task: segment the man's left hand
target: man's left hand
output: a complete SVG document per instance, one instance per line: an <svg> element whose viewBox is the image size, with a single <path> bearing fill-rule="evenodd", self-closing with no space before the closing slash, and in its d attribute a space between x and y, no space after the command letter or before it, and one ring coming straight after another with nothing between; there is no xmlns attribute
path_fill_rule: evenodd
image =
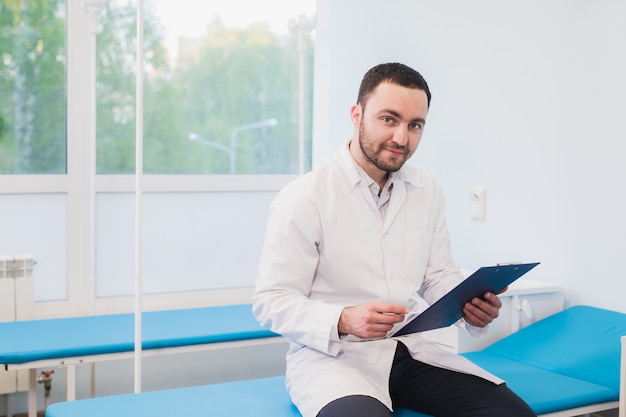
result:
<svg viewBox="0 0 626 417"><path fill-rule="evenodd" d="M490 292L485 294L483 299L476 297L469 302L465 304L463 311L465 321L472 326L479 327L484 327L491 323L494 319L498 317L500 308L502 307L502 303L498 296Z"/></svg>

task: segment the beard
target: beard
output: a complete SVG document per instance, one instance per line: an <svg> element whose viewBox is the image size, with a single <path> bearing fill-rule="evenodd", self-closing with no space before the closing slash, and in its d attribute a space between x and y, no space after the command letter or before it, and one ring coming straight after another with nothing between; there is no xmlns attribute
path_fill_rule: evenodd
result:
<svg viewBox="0 0 626 417"><path fill-rule="evenodd" d="M359 145L363 153L370 163L371 163L379 169L386 172L397 172L415 151L406 146L400 146L396 144L391 140L383 143L377 144L375 142L367 131L363 123L359 127ZM385 149L389 149L398 152L402 152L402 157L391 158L386 154Z"/></svg>

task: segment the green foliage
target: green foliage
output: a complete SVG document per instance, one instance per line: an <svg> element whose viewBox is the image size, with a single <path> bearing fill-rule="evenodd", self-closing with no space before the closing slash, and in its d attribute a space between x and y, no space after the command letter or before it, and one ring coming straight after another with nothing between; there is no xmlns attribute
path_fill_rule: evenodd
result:
<svg viewBox="0 0 626 417"><path fill-rule="evenodd" d="M297 173L298 133L298 52L294 37L279 38L262 25L256 25L244 30L226 29L218 19L210 24L204 39L179 39L179 56L170 56L164 47L158 20L147 12L144 18L145 75L144 82L144 173L196 173L227 174L231 170L229 149L234 132L241 126L270 119L278 120L277 126L246 130L236 134L236 174ZM134 109L135 69L125 63L133 62L135 47L127 41L134 38L135 24L130 5L116 11L107 8L98 42L109 46L99 56L98 94L98 171L104 173L134 173L135 120ZM193 142L190 137L199 138Z"/></svg>
<svg viewBox="0 0 626 417"><path fill-rule="evenodd" d="M0 173L64 173L66 169L65 70L65 29L64 0L43 0L37 1L3 0L0 10L0 58L2 62L0 75Z"/></svg>
<svg viewBox="0 0 626 417"><path fill-rule="evenodd" d="M295 173L298 168L298 58L297 39L292 36L278 37L262 24L253 25L244 30L227 29L217 18L209 26L203 39L179 39L179 56L171 56L164 46L164 29L147 1L144 14L144 121L144 172L149 173L199 173L222 174L230 172L229 147L234 136L236 144L236 174ZM66 169L65 26L65 0L3 0L0 4L0 167L0 173L64 173ZM132 173L135 169L136 15L134 0L108 1L99 16L97 65L97 172L102 173ZM276 126L240 130L240 127L268 119L277 119ZM311 102L311 71L308 69L307 102ZM308 45L307 67L312 68L312 46ZM201 140L190 141L190 135ZM311 132L310 122L305 131Z"/></svg>

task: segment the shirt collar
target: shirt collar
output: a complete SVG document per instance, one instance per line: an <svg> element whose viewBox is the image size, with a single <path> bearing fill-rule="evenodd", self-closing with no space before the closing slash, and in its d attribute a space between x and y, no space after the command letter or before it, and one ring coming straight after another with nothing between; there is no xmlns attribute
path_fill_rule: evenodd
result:
<svg viewBox="0 0 626 417"><path fill-rule="evenodd" d="M344 192L348 192L362 182L369 187L373 181L362 169L354 159L349 149L350 139L337 150L334 158L345 173L350 184L349 189L344 189ZM396 188L401 182L409 183L418 188L423 188L424 185L421 179L421 176L415 175L410 175L405 165L400 170L391 173L386 185L386 186L395 183ZM363 171L363 174L367 180L366 182L360 171Z"/></svg>
<svg viewBox="0 0 626 417"><path fill-rule="evenodd" d="M350 152L349 147L351 141L347 141L346 147L348 154L353 165L358 173L360 180L364 182L371 190L377 194L381 194L383 190L390 191L393 187L393 183L395 179L397 172L390 172L387 180L381 191L381 189L376 181L372 179L370 175L359 165Z"/></svg>

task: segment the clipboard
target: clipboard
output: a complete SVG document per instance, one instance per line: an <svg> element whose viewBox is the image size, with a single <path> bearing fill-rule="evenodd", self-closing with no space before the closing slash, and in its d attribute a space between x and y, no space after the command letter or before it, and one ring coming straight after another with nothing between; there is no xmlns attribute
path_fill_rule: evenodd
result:
<svg viewBox="0 0 626 417"><path fill-rule="evenodd" d="M450 326L463 317L463 306L474 297L481 297L486 291L496 294L539 264L537 263L511 264L481 267L440 299L397 331L392 336L398 336Z"/></svg>

